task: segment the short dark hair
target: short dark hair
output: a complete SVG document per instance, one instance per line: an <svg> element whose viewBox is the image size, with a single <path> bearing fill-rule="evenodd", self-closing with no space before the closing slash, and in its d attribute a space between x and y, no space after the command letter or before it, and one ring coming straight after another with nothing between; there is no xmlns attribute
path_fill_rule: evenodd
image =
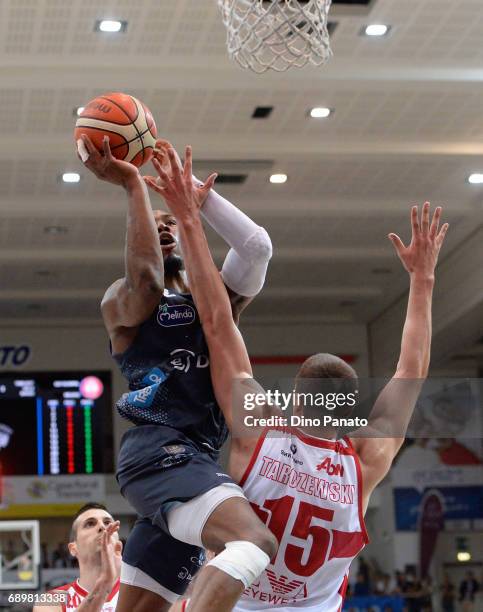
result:
<svg viewBox="0 0 483 612"><path fill-rule="evenodd" d="M297 374L297 379L302 378L314 378L318 379L327 378L331 379L346 378L357 379L357 375L354 369L345 361L338 356L327 353L317 353L306 359L300 368Z"/></svg>
<svg viewBox="0 0 483 612"><path fill-rule="evenodd" d="M295 379L295 390L299 395L306 394L315 395L319 393L327 394L340 393L350 394L356 391L358 387L358 380L357 373L346 361L335 355L327 353L319 353L313 355L305 360L298 372ZM338 416L347 416L347 407L336 409L333 415ZM308 416L310 409L315 414L319 414L319 409L315 410L310 406L304 406L304 411Z"/></svg>
<svg viewBox="0 0 483 612"><path fill-rule="evenodd" d="M325 393L334 392L348 392L353 391L357 388L358 380L355 370L346 362L340 358L334 355L326 353L318 353L306 359L300 368L296 376L295 383L296 390L299 392L310 392L314 393L318 390Z"/></svg>
<svg viewBox="0 0 483 612"><path fill-rule="evenodd" d="M73 518L72 523L70 534L70 543L76 540L77 533L77 529L75 526L76 521L78 517L87 511L93 509L100 509L109 512L106 506L100 503L94 502L89 502L81 507L76 513Z"/></svg>

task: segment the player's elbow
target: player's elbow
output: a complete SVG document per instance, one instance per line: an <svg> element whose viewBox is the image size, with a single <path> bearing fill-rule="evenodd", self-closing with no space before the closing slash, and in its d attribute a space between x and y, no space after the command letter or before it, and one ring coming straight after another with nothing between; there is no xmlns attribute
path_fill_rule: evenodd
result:
<svg viewBox="0 0 483 612"><path fill-rule="evenodd" d="M160 293L164 292L164 278L163 273L154 266L146 265L127 279L128 288L132 291L139 292L143 292L151 294Z"/></svg>
<svg viewBox="0 0 483 612"><path fill-rule="evenodd" d="M398 364L395 377L403 379L426 379L428 375L429 364L422 362L416 362L414 363Z"/></svg>
<svg viewBox="0 0 483 612"><path fill-rule="evenodd" d="M273 253L272 243L269 235L265 228L257 226L256 230L249 237L242 246L238 245L235 249L241 259L245 262L252 265L267 265Z"/></svg>
<svg viewBox="0 0 483 612"><path fill-rule="evenodd" d="M214 307L207 313L201 317L201 321L205 337L216 338L221 337L229 331L229 327L233 326L233 321L231 311L227 310L226 308Z"/></svg>
<svg viewBox="0 0 483 612"><path fill-rule="evenodd" d="M251 260L256 263L264 262L268 262L271 258L273 254L273 249L270 237L266 229L260 226L247 242L250 242Z"/></svg>

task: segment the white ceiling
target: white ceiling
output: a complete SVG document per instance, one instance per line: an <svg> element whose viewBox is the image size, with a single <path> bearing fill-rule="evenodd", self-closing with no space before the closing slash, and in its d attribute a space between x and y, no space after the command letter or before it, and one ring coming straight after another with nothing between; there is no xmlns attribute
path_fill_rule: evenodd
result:
<svg viewBox="0 0 483 612"><path fill-rule="evenodd" d="M466 183L469 173L483 170L483 6L480 0L374 0L368 9L334 5L330 19L338 23L332 38L334 57L327 66L258 76L244 71L226 57L224 28L214 0L0 0L0 308L0 318L13 320L98 319L98 302L106 285L122 272L125 202L123 191L90 177L75 156L73 144L74 109L101 92L123 90L141 98L152 110L160 133L181 149L188 143L194 145L195 169L201 177L211 171L248 173L243 185L222 185L219 190L270 230L276 250L265 291L246 315L253 321L295 319L285 298L304 298L304 313L310 320L371 322L404 292L407 282L387 240L388 230L408 236L407 205L428 200L444 206L452 227L442 258L451 257L482 221L483 187ZM100 18L117 18L128 21L127 31L119 36L94 32L94 23ZM390 23L390 34L380 40L358 35L365 23ZM308 109L319 104L335 109L329 120L308 119ZM60 184L60 173L80 170L83 179L79 185ZM290 180L284 185L272 185L266 180L272 171L287 172ZM275 107L267 121L250 118L257 105ZM223 244L210 234L218 261L224 254ZM45 226L65 226L67 233L45 234Z"/></svg>

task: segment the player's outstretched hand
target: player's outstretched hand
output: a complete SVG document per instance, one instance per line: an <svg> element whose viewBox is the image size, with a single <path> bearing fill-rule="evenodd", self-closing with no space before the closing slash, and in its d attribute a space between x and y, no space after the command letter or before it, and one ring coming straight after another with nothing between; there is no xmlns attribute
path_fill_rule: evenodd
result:
<svg viewBox="0 0 483 612"><path fill-rule="evenodd" d="M405 246L400 237L393 233L388 235L404 267L410 275L430 279L434 278L434 273L440 250L449 226L447 222L439 229L442 207L437 207L430 224L430 205L427 201L422 208L421 219L419 219L418 206L413 206L411 210L412 240L409 246Z"/></svg>
<svg viewBox="0 0 483 612"><path fill-rule="evenodd" d="M155 147L153 151L153 155L152 162L157 161L169 176L171 173L171 164L167 152L170 147L174 150L176 162L179 167L182 171L183 165L175 148L168 140L162 139L157 139L155 143ZM147 175L142 177L147 185L155 191L153 185L160 187L164 187L164 182L159 175L156 177Z"/></svg>
<svg viewBox="0 0 483 612"><path fill-rule="evenodd" d="M109 142L109 137L106 135L103 140L103 153L101 154L94 145L87 135L83 135L77 142L77 149L78 155L84 165L100 179L121 186L126 187L131 180L135 180L140 177L138 169L132 164L128 162L116 159L112 154Z"/></svg>
<svg viewBox="0 0 483 612"><path fill-rule="evenodd" d="M159 176L159 181L151 177L144 177L146 184L164 198L172 214L180 221L198 213L215 181L218 174L211 174L203 185L197 185L193 183L192 174L192 150L190 146L186 147L184 167L182 167L178 156L173 148L169 146L162 152L154 154L153 164ZM164 152L169 162L169 173L165 169L162 158Z"/></svg>
<svg viewBox="0 0 483 612"><path fill-rule="evenodd" d="M115 521L107 526L102 535L101 548L101 570L97 581L98 585L105 588L109 593L118 577L118 565L117 561L120 553L120 545L119 541L114 540L113 535L119 531L120 521Z"/></svg>

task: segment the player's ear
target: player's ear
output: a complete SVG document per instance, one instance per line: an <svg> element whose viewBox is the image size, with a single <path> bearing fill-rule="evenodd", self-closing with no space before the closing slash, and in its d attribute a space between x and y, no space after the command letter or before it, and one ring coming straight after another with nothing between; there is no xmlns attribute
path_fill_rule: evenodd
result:
<svg viewBox="0 0 483 612"><path fill-rule="evenodd" d="M78 554L76 542L69 542L68 545L68 549L71 556L77 558Z"/></svg>
<svg viewBox="0 0 483 612"><path fill-rule="evenodd" d="M295 392L293 396L292 410L294 416L303 416L304 413L303 408L303 403L304 402L300 403L298 395L296 387L294 390Z"/></svg>

